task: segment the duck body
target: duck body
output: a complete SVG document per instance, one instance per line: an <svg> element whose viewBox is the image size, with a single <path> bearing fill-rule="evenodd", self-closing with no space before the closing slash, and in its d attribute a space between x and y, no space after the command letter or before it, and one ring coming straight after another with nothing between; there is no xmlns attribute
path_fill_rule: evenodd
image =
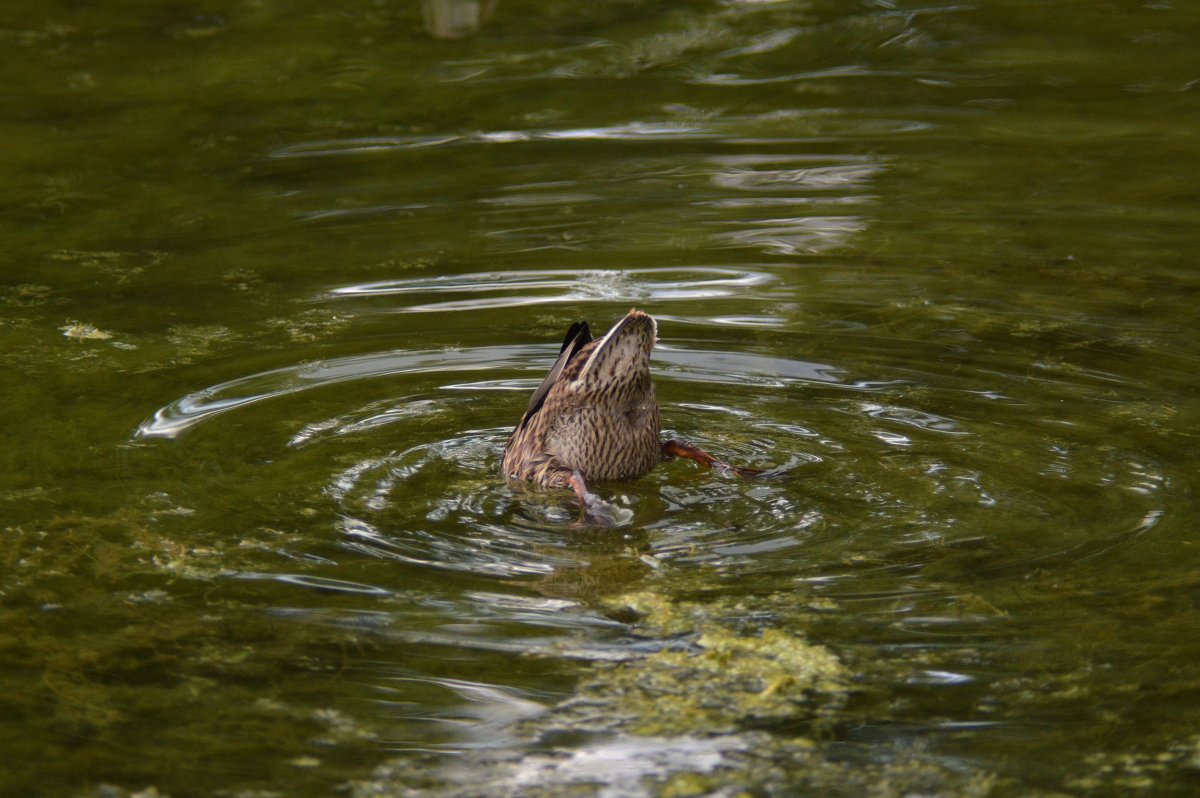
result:
<svg viewBox="0 0 1200 798"><path fill-rule="evenodd" d="M656 340L657 326L651 315L633 309L600 339L592 338L586 322L575 323L568 332L556 362L530 400L528 408L506 444L502 462L503 473L509 479L527 481L549 487L571 487L583 498L587 480L616 480L636 478L650 471L663 457L658 402L649 369L649 357Z"/></svg>

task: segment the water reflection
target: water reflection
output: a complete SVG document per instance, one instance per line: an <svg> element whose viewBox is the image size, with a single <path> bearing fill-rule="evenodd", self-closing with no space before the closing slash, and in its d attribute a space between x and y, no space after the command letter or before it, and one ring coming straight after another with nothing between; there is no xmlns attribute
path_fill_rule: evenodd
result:
<svg viewBox="0 0 1200 798"><path fill-rule="evenodd" d="M395 673L389 670L376 677L386 704L391 693L402 697L409 682L424 688L433 687L440 688L451 694L438 702L455 708L432 712L425 708L413 708L410 702L401 700L395 703L397 715L431 724L446 726L456 738L454 744L443 744L442 749L449 752L477 749L498 749L513 745L518 739L514 731L520 721L531 719L545 712L545 706L531 698L530 692L497 685L460 679L440 678L422 674ZM390 740L387 747L394 751L438 750L438 746L430 746L428 741L408 740Z"/></svg>
<svg viewBox="0 0 1200 798"><path fill-rule="evenodd" d="M424 0L422 5L426 30L431 36L441 39L460 39L477 33L487 21L497 6L499 0Z"/></svg>

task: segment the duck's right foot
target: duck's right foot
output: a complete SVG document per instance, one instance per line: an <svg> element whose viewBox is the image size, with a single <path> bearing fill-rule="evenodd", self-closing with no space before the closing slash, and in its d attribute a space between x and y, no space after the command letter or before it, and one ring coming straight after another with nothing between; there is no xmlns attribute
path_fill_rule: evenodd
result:
<svg viewBox="0 0 1200 798"><path fill-rule="evenodd" d="M708 468L716 470L725 475L730 475L745 479L759 476L764 473L764 469L733 466L720 461L698 447L673 439L669 439L662 444L663 455L671 457L680 457L690 459Z"/></svg>

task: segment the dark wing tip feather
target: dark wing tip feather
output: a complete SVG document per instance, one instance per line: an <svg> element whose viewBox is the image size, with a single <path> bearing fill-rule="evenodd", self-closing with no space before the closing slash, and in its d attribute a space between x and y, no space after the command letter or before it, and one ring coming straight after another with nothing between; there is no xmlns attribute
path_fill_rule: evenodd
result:
<svg viewBox="0 0 1200 798"><path fill-rule="evenodd" d="M583 339L573 349L577 349L592 340L592 338L587 321L579 321L572 324L564 338L560 353L570 347L578 335Z"/></svg>
<svg viewBox="0 0 1200 798"><path fill-rule="evenodd" d="M580 349L593 340L588 325L587 321L579 321L571 325L565 337L558 357L543 381L532 395L527 409L521 420L519 428L524 428L527 423L541 408L550 389L557 380L565 367Z"/></svg>

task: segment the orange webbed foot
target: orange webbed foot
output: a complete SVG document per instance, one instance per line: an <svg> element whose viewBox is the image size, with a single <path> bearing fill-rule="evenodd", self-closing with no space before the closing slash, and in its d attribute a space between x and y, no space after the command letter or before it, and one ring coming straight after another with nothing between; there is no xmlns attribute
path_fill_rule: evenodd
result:
<svg viewBox="0 0 1200 798"><path fill-rule="evenodd" d="M733 466L720 461L698 447L673 439L669 439L662 444L662 450L665 457L680 457L692 460L707 468L713 469L725 475L730 475L745 479L755 478L767 473L764 469Z"/></svg>

